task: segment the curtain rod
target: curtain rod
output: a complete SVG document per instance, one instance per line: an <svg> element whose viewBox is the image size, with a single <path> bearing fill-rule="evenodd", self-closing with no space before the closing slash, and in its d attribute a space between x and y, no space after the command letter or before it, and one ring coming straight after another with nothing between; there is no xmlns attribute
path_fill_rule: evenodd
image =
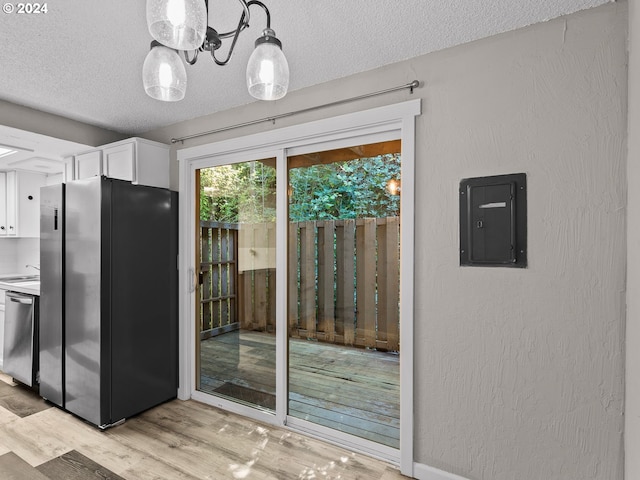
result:
<svg viewBox="0 0 640 480"><path fill-rule="evenodd" d="M275 122L275 120L306 112L313 111L319 109L338 105L363 99L384 94L406 89L410 89L410 93L413 94L413 90L421 85L417 79L407 84L358 96L345 99L325 104L294 111L260 119L233 125L195 134L171 139L172 144L199 137L212 134L269 121Z"/></svg>

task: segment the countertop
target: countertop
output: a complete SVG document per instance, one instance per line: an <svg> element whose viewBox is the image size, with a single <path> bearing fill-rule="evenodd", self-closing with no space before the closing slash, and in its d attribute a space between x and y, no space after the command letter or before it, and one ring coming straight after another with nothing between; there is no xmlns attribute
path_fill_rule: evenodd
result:
<svg viewBox="0 0 640 480"><path fill-rule="evenodd" d="M0 277L0 290L4 290L40 296L40 280L26 280L17 282L13 281L9 282L8 279L16 277L30 275L28 274L2 274Z"/></svg>

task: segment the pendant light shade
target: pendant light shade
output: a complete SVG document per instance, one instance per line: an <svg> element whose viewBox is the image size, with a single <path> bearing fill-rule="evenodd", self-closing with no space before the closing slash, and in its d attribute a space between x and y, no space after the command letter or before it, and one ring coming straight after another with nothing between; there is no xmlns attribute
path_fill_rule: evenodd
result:
<svg viewBox="0 0 640 480"><path fill-rule="evenodd" d="M145 59L143 66L143 83L146 93L152 98L163 101L178 101L184 98L186 89L187 81L186 70L184 65L176 51L161 45L157 42L152 42L150 51Z"/></svg>
<svg viewBox="0 0 640 480"><path fill-rule="evenodd" d="M146 12L149 31L153 38L165 46L178 50L194 50L200 48L204 42L207 26L207 10L204 0L147 0L147 7Z"/></svg>
<svg viewBox="0 0 640 480"><path fill-rule="evenodd" d="M265 29L262 36L255 41L255 48L248 62L246 74L247 87L251 96L261 100L276 100L285 96L287 92L289 84L289 70L288 63L281 47L281 43L275 36L275 32L270 29Z"/></svg>
<svg viewBox="0 0 640 480"><path fill-rule="evenodd" d="M276 100L286 96L289 84L289 68L288 63L282 51L282 45L271 28L271 15L266 5L259 0L239 0L243 8L236 29L229 31L220 31L208 25L209 8L213 2L206 0L146 0L146 10L148 29L154 39L143 66L143 82L146 93L153 98L164 101L176 101L184 98L186 87L186 72L185 65L180 58L181 54L188 65L195 65L201 53L206 54L219 66L227 65L231 58L240 34L249 27L250 8L258 7L263 9L266 17L266 27L263 31L262 36L255 41L255 48L249 59L246 71L246 82L250 95L259 100ZM224 55L217 54L225 39L230 39L230 47L224 50Z"/></svg>

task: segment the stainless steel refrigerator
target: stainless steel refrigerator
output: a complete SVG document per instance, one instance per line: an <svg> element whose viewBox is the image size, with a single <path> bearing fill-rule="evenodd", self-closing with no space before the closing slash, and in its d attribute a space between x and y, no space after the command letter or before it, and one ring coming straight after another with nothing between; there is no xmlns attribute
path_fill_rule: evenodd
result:
<svg viewBox="0 0 640 480"><path fill-rule="evenodd" d="M178 334L177 303L177 193L164 189L137 185L103 176L42 188L41 229L40 370L40 392L43 397L95 425L104 428L175 397L177 392L177 338Z"/></svg>

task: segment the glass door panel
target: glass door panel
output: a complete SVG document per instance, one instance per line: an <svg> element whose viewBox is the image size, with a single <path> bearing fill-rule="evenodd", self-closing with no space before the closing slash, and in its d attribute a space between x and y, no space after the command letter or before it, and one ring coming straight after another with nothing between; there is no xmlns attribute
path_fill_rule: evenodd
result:
<svg viewBox="0 0 640 480"><path fill-rule="evenodd" d="M236 163L197 170L199 189L199 287L197 291L198 332L199 344L197 389L201 391L253 407L271 411L275 411L276 377L275 321L276 241L276 179L275 158Z"/></svg>
<svg viewBox="0 0 640 480"><path fill-rule="evenodd" d="M399 448L400 389L399 374L400 204L401 171L400 140L288 156L288 236L287 309L289 362L288 367L288 415L394 448Z"/></svg>

